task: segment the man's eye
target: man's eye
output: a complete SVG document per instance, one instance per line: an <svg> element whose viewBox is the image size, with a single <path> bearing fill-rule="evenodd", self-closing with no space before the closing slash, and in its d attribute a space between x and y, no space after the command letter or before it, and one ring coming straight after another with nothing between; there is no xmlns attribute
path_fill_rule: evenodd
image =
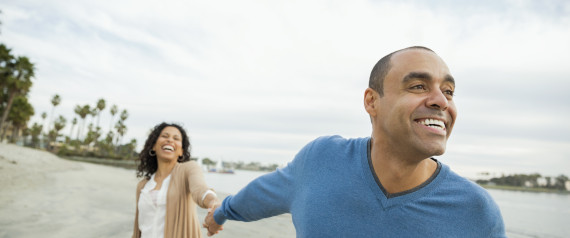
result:
<svg viewBox="0 0 570 238"><path fill-rule="evenodd" d="M454 91L450 90L445 90L444 93L450 96L454 96Z"/></svg>
<svg viewBox="0 0 570 238"><path fill-rule="evenodd" d="M410 89L419 90L424 90L425 88L425 86L423 85L415 85L411 87L410 88Z"/></svg>

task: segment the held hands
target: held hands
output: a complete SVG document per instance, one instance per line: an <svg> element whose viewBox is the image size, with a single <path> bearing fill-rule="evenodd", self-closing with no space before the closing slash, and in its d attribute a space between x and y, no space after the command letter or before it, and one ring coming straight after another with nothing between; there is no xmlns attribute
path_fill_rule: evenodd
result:
<svg viewBox="0 0 570 238"><path fill-rule="evenodd" d="M213 216L216 209L218 207L221 205L221 201L220 203L216 198L216 200L211 202L208 209L208 213L205 219L203 226L205 228L207 228L208 232L207 236L212 236L216 234L221 230L223 230L223 226L216 223Z"/></svg>

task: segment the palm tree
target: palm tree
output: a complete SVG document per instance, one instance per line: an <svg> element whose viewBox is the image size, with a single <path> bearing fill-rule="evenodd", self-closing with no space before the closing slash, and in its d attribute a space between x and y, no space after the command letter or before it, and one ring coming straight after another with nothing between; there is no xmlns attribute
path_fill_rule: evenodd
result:
<svg viewBox="0 0 570 238"><path fill-rule="evenodd" d="M87 104L82 107L82 108L80 116L82 117L83 121L83 125L81 131L81 136L83 137L87 136L86 135L84 131L86 124L86 122L87 116L92 115L92 110L91 110L89 105Z"/></svg>
<svg viewBox="0 0 570 238"><path fill-rule="evenodd" d="M31 129L27 127L22 130L23 141L23 145L25 146L29 146L28 139L28 138L31 134Z"/></svg>
<svg viewBox="0 0 570 238"><path fill-rule="evenodd" d="M5 104L8 100L8 94L7 96L5 90L8 86L7 82L9 81L6 79L12 75L12 68L11 68L13 61L14 57L11 54L11 49L7 48L4 44L0 44L0 109L3 113Z"/></svg>
<svg viewBox="0 0 570 238"><path fill-rule="evenodd" d="M123 136L126 132L127 128L124 122L128 117L129 115L127 110L125 109L121 112L119 120L115 126L115 128L117 131L116 145L120 147L120 143Z"/></svg>
<svg viewBox="0 0 570 238"><path fill-rule="evenodd" d="M13 104L13 108L10 112L8 116L8 120L7 121L11 123L13 128L12 136L10 140L13 143L17 141L19 136L19 131L26 126L29 120L34 113L34 110L32 106L28 101L28 100L25 96L19 95L14 100ZM1 137L4 137L6 131L5 129L2 133Z"/></svg>
<svg viewBox="0 0 570 238"><path fill-rule="evenodd" d="M73 130L75 126L77 123L77 119L75 116L72 121L72 124L69 136L70 139L72 136Z"/></svg>
<svg viewBox="0 0 570 238"><path fill-rule="evenodd" d="M90 146L91 142L95 141L94 140L94 134L93 125L91 122L88 126L88 132L84 139L84 145Z"/></svg>
<svg viewBox="0 0 570 238"><path fill-rule="evenodd" d="M30 133L32 137L32 143L33 147L37 148L40 142L39 135L41 134L43 125L37 124L39 123L34 123L32 127L31 128Z"/></svg>
<svg viewBox="0 0 570 238"><path fill-rule="evenodd" d="M60 131L65 127L66 123L66 119L62 116L60 115L54 122L54 126L52 130L50 130L48 136L50 140L51 143L49 144L56 142L58 137L60 136L59 131Z"/></svg>
<svg viewBox="0 0 570 238"><path fill-rule="evenodd" d="M109 131L112 131L114 119L115 114L118 112L118 108L117 105L112 105L111 109L110 107L110 112L112 117L111 118L110 124Z"/></svg>
<svg viewBox="0 0 570 238"><path fill-rule="evenodd" d="M6 90L8 97L7 103L2 113L2 116L0 120L0 129L3 129L12 105L14 98L18 95L25 95L29 90L32 85L31 79L34 77L34 66L27 57L20 56L15 61L9 60L5 62L0 62L0 72L3 90ZM0 54L7 52L9 55L10 50L6 48L3 44L0 44ZM0 56L1 61L6 56ZM4 140L0 137L0 141Z"/></svg>
<svg viewBox="0 0 570 238"><path fill-rule="evenodd" d="M40 133L41 137L40 141L43 146L44 135L43 134L43 128L44 128L46 124L45 121L47 117L47 113L46 112L42 112L41 116L42 120L41 126L40 130L41 129ZM46 133L47 135L47 132Z"/></svg>
<svg viewBox="0 0 570 238"><path fill-rule="evenodd" d="M61 114L54 122L54 128L53 128L58 134L65 126L67 121Z"/></svg>
<svg viewBox="0 0 570 238"><path fill-rule="evenodd" d="M52 109L50 116L50 119L48 123L48 127L47 129L49 133L50 129L51 121L52 121L55 107L59 105L61 101L60 95L56 94L52 97L51 102L53 106Z"/></svg>
<svg viewBox="0 0 570 238"><path fill-rule="evenodd" d="M102 98L98 100L96 107L98 110L97 128L98 126L99 128L100 120L100 115L101 111L103 111L106 106L106 103L104 99Z"/></svg>
<svg viewBox="0 0 570 238"><path fill-rule="evenodd" d="M0 44L0 96L2 96L2 100L0 104L0 109L4 109L1 107L6 101L7 103L7 96L5 99L4 91L7 86L8 88L8 77L11 77L13 73L13 69L14 57L11 53L11 49L7 48L4 44Z"/></svg>
<svg viewBox="0 0 570 238"><path fill-rule="evenodd" d="M74 109L74 111L77 115L78 116L81 118L81 111L82 107L80 105L76 105ZM80 133L81 127L79 127L77 131L76 138L76 140L79 140Z"/></svg>
<svg viewBox="0 0 570 238"><path fill-rule="evenodd" d="M10 66L13 62L14 57L11 53L11 49L4 45L5 44L0 44L0 74L2 78L3 79L4 79L11 74ZM6 80L0 80L0 86L4 87L5 85Z"/></svg>
<svg viewBox="0 0 570 238"><path fill-rule="evenodd" d="M78 105L76 106L74 110L76 114L80 115L79 116L82 120L82 126L79 128L77 137L78 141L81 134L82 135L83 130L85 126L85 121L86 117L91 113L90 106L87 104L82 107Z"/></svg>
<svg viewBox="0 0 570 238"><path fill-rule="evenodd" d="M127 127L126 126L123 122L123 120L119 120L115 126L118 135L117 136L116 142L117 148L119 148L121 144L120 143L122 138L127 131Z"/></svg>
<svg viewBox="0 0 570 238"><path fill-rule="evenodd" d="M93 124L94 120L98 113L98 109L94 106L95 107L90 108L90 110L88 114L88 116L91 116L91 119L89 124Z"/></svg>
<svg viewBox="0 0 570 238"><path fill-rule="evenodd" d="M45 120L47 117L47 113L46 112L42 112L41 116L42 120L42 126L45 125Z"/></svg>
<svg viewBox="0 0 570 238"><path fill-rule="evenodd" d="M125 109L121 112L120 119L120 120L124 122L128 117L129 115L126 109Z"/></svg>

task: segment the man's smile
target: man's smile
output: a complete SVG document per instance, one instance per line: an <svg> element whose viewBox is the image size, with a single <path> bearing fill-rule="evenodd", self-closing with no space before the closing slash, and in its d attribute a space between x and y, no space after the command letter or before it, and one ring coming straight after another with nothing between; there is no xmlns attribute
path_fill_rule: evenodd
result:
<svg viewBox="0 0 570 238"><path fill-rule="evenodd" d="M431 118L421 118L423 119L418 119L414 121L417 123L423 125L427 127L432 128L438 131L439 132L443 132L444 135L446 132L446 128L445 123L443 120Z"/></svg>

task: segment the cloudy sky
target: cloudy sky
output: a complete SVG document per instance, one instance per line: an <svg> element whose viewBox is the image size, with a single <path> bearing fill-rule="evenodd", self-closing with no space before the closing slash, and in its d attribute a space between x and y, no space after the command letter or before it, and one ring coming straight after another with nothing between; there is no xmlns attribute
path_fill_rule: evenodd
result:
<svg viewBox="0 0 570 238"><path fill-rule="evenodd" d="M362 102L370 71L378 59L395 50L413 45L428 46L437 52L448 64L457 82L456 101L459 114L446 154L439 158L463 176L473 177L477 172L512 173L538 172L547 175L570 174L570 110L570 1L464 1L460 4L450 1L357 1L156 1L122 0L110 1L6 0L0 2L0 41L13 49L14 54L28 56L36 65L36 75L30 97L37 114L31 121L40 122L40 112L51 112L50 98L57 93L63 100L54 113L72 120L75 105L94 104L100 98L107 100L107 108L102 112L101 125L104 131L108 131L111 117L108 108L113 104L129 111L127 139L134 138L142 145L150 128L161 121L182 123L190 133L194 156L231 161L258 161L264 163L284 163L290 160L303 145L319 136L337 134L347 137L363 137L371 135L371 127ZM62 133L71 133L68 126Z"/></svg>

